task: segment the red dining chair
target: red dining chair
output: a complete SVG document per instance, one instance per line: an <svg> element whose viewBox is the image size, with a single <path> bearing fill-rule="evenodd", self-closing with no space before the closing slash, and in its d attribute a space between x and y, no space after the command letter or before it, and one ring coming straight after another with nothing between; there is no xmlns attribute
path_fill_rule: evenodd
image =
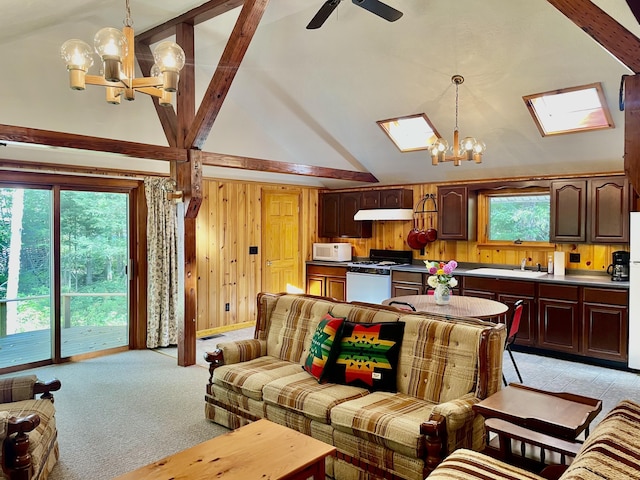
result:
<svg viewBox="0 0 640 480"><path fill-rule="evenodd" d="M509 329L507 339L506 338L504 349L508 352L514 367L520 383L523 383L522 378L510 347L515 341L519 330L524 302L521 298L514 303L512 319L508 327ZM503 372L503 381L505 386L508 384Z"/></svg>

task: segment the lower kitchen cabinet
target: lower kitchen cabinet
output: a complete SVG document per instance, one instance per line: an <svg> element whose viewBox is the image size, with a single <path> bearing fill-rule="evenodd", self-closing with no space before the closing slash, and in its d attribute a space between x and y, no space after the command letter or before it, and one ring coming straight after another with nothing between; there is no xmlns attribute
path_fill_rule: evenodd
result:
<svg viewBox="0 0 640 480"><path fill-rule="evenodd" d="M411 295L420 295L425 293L426 277L423 278L423 273L419 272L414 272L398 271L392 270L392 289L391 296L393 297Z"/></svg>
<svg viewBox="0 0 640 480"><path fill-rule="evenodd" d="M346 299L346 267L339 267L319 265L307 265L306 272L306 293L314 295L330 297L343 301Z"/></svg>
<svg viewBox="0 0 640 480"><path fill-rule="evenodd" d="M583 328L582 335L582 353L589 357L622 362L626 362L628 358L628 292L624 290L619 290L585 287L583 294L582 323Z"/></svg>
<svg viewBox="0 0 640 480"><path fill-rule="evenodd" d="M580 330L579 287L570 285L539 284L538 311L538 337L536 347L572 354L580 354Z"/></svg>

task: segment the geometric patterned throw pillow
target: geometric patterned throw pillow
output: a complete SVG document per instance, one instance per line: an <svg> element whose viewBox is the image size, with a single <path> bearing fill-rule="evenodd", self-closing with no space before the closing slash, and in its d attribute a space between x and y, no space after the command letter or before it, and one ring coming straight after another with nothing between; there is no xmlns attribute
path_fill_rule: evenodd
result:
<svg viewBox="0 0 640 480"><path fill-rule="evenodd" d="M312 338L308 356L305 361L303 368L320 382L324 381L325 369L326 365L333 361L337 352L337 348L338 343L336 341L339 337L343 323L345 319L334 317L328 312L319 323Z"/></svg>
<svg viewBox="0 0 640 480"><path fill-rule="evenodd" d="M334 363L330 364L328 377L331 382L361 387L374 391L379 391L397 392L396 384L397 364L405 326L404 322L385 322L368 324L347 322L343 326L339 352Z"/></svg>

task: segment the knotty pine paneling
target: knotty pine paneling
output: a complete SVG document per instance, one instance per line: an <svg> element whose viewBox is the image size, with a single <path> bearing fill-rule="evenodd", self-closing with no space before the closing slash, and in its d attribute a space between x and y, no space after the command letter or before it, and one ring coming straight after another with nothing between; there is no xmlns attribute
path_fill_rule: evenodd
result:
<svg viewBox="0 0 640 480"><path fill-rule="evenodd" d="M203 199L196 223L196 240L198 287L197 330L199 337L248 326L255 322L257 294L261 291L262 277L262 245L261 196L265 189L300 193L300 227L302 269L305 261L311 258L310 251L313 241L317 241L317 215L318 189L311 188L204 179L203 184ZM258 246L258 255L249 255L249 246ZM228 302L230 311L224 310Z"/></svg>

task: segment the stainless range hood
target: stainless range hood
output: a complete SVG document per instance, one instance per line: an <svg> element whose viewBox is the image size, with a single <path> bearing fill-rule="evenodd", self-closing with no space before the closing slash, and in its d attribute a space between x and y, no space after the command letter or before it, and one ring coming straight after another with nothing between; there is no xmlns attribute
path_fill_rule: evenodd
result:
<svg viewBox="0 0 640 480"><path fill-rule="evenodd" d="M413 220L414 211L411 209L369 209L367 210L359 210L354 216L354 220L358 221L367 220L381 221L398 220Z"/></svg>

